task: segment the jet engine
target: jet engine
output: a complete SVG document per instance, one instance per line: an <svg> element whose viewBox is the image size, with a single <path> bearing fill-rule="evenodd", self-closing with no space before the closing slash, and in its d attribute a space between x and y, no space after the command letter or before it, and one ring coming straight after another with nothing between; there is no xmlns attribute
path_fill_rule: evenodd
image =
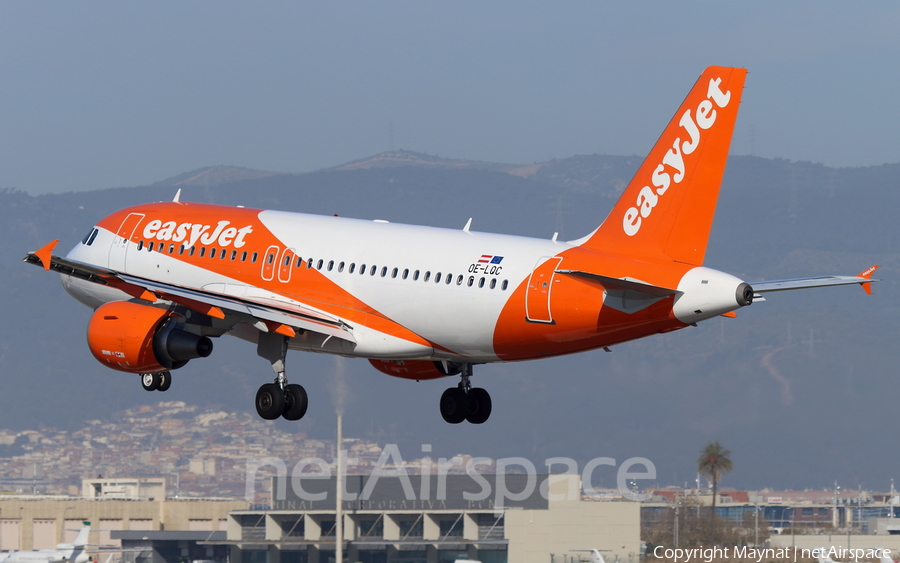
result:
<svg viewBox="0 0 900 563"><path fill-rule="evenodd" d="M166 310L130 302L116 301L102 305L94 311L88 326L87 337L89 348L96 359L110 368L131 373L155 373L183 367L190 359L209 356L212 350L212 342L208 337L195 335L179 328L174 314Z"/></svg>
<svg viewBox="0 0 900 563"><path fill-rule="evenodd" d="M378 370L390 376L406 379L417 380L430 380L459 374L461 370L460 364L456 362L450 362L419 360L385 360L369 359L370 363Z"/></svg>

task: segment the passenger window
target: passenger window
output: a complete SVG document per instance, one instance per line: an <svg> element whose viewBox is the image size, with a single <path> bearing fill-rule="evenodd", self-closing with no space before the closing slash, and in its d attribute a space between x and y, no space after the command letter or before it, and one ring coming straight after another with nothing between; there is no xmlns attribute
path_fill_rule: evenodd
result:
<svg viewBox="0 0 900 563"><path fill-rule="evenodd" d="M319 259L317 263L316 268L317 270L321 271L324 263L322 259Z"/></svg>
<svg viewBox="0 0 900 563"><path fill-rule="evenodd" d="M267 264L271 264L274 262L275 256L274 254L269 254L267 257Z"/></svg>
<svg viewBox="0 0 900 563"><path fill-rule="evenodd" d="M165 243L161 242L160 242L158 246L158 252L160 253L164 252L165 248Z"/></svg>
<svg viewBox="0 0 900 563"><path fill-rule="evenodd" d="M338 267L338 271L339 273L343 272L345 265L345 263L344 262L340 262Z"/></svg>
<svg viewBox="0 0 900 563"><path fill-rule="evenodd" d="M175 246L173 242L171 245L170 243L168 250L168 254L173 254L174 252Z"/></svg>
<svg viewBox="0 0 900 563"><path fill-rule="evenodd" d="M185 251L185 245L181 244L179 248L179 255L183 255Z"/></svg>
<svg viewBox="0 0 900 563"><path fill-rule="evenodd" d="M356 267L355 263L351 263L349 267L348 273L352 275L355 271L355 267Z"/></svg>
<svg viewBox="0 0 900 563"><path fill-rule="evenodd" d="M407 279L409 274L409 269L404 269L402 276L402 279Z"/></svg>
<svg viewBox="0 0 900 563"><path fill-rule="evenodd" d="M460 286L461 284L462 286L463 276L463 275L458 275L456 285Z"/></svg>
<svg viewBox="0 0 900 563"><path fill-rule="evenodd" d="M480 278L478 286L479 288L483 288L485 283L485 278L483 277L481 278Z"/></svg>
<svg viewBox="0 0 900 563"><path fill-rule="evenodd" d="M304 263L302 257L298 256L297 257L295 265L296 268L301 268L301 267Z"/></svg>
<svg viewBox="0 0 900 563"><path fill-rule="evenodd" d="M508 280L505 280L502 282L501 289L505 291L507 289L508 285Z"/></svg>
<svg viewBox="0 0 900 563"><path fill-rule="evenodd" d="M200 248L199 257L201 257L201 258L205 256L206 247L202 247Z"/></svg>
<svg viewBox="0 0 900 563"><path fill-rule="evenodd" d="M195 252L195 247L191 246L189 250L189 256L193 257Z"/></svg>
<svg viewBox="0 0 900 563"><path fill-rule="evenodd" d="M286 254L284 258L283 266L289 266L291 262L291 258L289 254Z"/></svg>
<svg viewBox="0 0 900 563"><path fill-rule="evenodd" d="M230 259L231 261L235 261L237 256L237 252L236 250L232 250L231 256Z"/></svg>
<svg viewBox="0 0 900 563"><path fill-rule="evenodd" d="M392 273L391 275L392 279L396 278L398 273L398 267L397 269L396 267L392 269Z"/></svg>
<svg viewBox="0 0 900 563"><path fill-rule="evenodd" d="M210 255L209 255L211 259L215 259L217 250L216 248L211 248L210 251Z"/></svg>
<svg viewBox="0 0 900 563"><path fill-rule="evenodd" d="M227 249L222 248L220 254L220 260L225 259L227 254Z"/></svg>
<svg viewBox="0 0 900 563"><path fill-rule="evenodd" d="M376 272L377 268L377 266L376 265L372 265L370 269L370 276L374 276Z"/></svg>
<svg viewBox="0 0 900 563"><path fill-rule="evenodd" d="M490 289L494 289L496 286L496 278L492 278L490 284Z"/></svg>
<svg viewBox="0 0 900 563"><path fill-rule="evenodd" d="M334 261L332 260L330 261L329 262L327 268L328 271L332 271L332 270L334 266Z"/></svg>
<svg viewBox="0 0 900 563"><path fill-rule="evenodd" d="M137 250L139 251L142 250L144 243L144 241L142 240L140 240L137 246Z"/></svg>
<svg viewBox="0 0 900 563"><path fill-rule="evenodd" d="M426 272L423 279L424 282L428 282L431 274L430 271L426 271Z"/></svg>
<svg viewBox="0 0 900 563"><path fill-rule="evenodd" d="M247 251L243 251L241 255L241 262L245 262L247 258L248 253Z"/></svg>
<svg viewBox="0 0 900 563"><path fill-rule="evenodd" d="M467 284L468 287L472 287L474 282L474 276L469 276Z"/></svg>
<svg viewBox="0 0 900 563"><path fill-rule="evenodd" d="M311 269L313 265L313 259L311 258L309 258L307 262L307 269Z"/></svg>
<svg viewBox="0 0 900 563"><path fill-rule="evenodd" d="M148 247L148 252L152 252L154 248L154 241L150 241L148 244L147 249Z"/></svg>
<svg viewBox="0 0 900 563"><path fill-rule="evenodd" d="M435 275L435 283L439 283L441 282L442 274L443 273L439 272Z"/></svg>
<svg viewBox="0 0 900 563"><path fill-rule="evenodd" d="M367 268L368 267L364 264L363 263L360 267L360 271L359 269L361 275L365 275Z"/></svg>
<svg viewBox="0 0 900 563"><path fill-rule="evenodd" d="M417 281L419 277L419 270L416 270L413 275L413 281Z"/></svg>
<svg viewBox="0 0 900 563"><path fill-rule="evenodd" d="M381 276L382 278L386 276L387 271L387 267L382 267L381 274Z"/></svg>
<svg viewBox="0 0 900 563"><path fill-rule="evenodd" d="M251 263L255 263L257 261L258 257L258 252L254 252L251 256Z"/></svg>

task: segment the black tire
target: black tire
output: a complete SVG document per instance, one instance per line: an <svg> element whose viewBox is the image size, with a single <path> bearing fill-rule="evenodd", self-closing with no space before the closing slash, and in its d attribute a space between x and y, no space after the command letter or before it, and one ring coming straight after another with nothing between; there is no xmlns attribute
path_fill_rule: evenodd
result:
<svg viewBox="0 0 900 563"><path fill-rule="evenodd" d="M149 391L153 391L157 390L160 384L160 379L159 374L155 373L146 373L144 374L140 374L141 384L144 390Z"/></svg>
<svg viewBox="0 0 900 563"><path fill-rule="evenodd" d="M280 417L284 410L285 402L284 393L278 385L273 383L262 385L258 390L255 401L257 413L262 418L266 420L274 420Z"/></svg>
<svg viewBox="0 0 900 563"><path fill-rule="evenodd" d="M448 388L442 395L440 402L440 411L443 418L446 422L453 424L460 424L465 418L469 411L469 402L465 392L461 389L457 388Z"/></svg>
<svg viewBox="0 0 900 563"><path fill-rule="evenodd" d="M167 391L171 387L172 379L171 372L166 371L159 374L160 380L157 390L163 392Z"/></svg>
<svg viewBox="0 0 900 563"><path fill-rule="evenodd" d="M492 403L490 395L485 389L479 388L471 388L468 394L468 398L470 405L470 409L466 419L469 423L476 424L481 424L487 421L490 416L492 408Z"/></svg>
<svg viewBox="0 0 900 563"><path fill-rule="evenodd" d="M285 420L293 421L300 420L306 414L308 406L308 397L306 391L302 386L295 384L290 384L285 387L285 404L282 416Z"/></svg>

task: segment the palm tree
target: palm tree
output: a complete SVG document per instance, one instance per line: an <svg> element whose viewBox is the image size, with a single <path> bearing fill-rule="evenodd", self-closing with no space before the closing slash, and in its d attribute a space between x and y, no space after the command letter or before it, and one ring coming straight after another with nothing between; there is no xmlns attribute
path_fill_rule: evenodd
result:
<svg viewBox="0 0 900 563"><path fill-rule="evenodd" d="M707 443L701 452L701 456L697 461L699 472L712 482L712 507L710 515L711 543L715 543L715 513L717 490L717 484L722 475L731 471L734 466L730 458L731 452L720 445L718 441Z"/></svg>

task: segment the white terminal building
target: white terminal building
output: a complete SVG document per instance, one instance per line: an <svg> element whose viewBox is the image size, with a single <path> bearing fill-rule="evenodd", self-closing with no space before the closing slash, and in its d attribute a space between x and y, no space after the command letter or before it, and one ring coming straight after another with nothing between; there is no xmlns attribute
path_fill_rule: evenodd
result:
<svg viewBox="0 0 900 563"><path fill-rule="evenodd" d="M469 558L483 563L577 561L590 549L601 549L610 561L638 561L640 548L640 502L596 502L583 498L578 475L539 476L487 474L395 477L346 476L342 511L344 560L353 563L442 563ZM218 499L172 499L160 494L153 480L90 480L82 486L88 498L58 497L0 496L0 550L55 549L56 544L72 540L84 520L93 523L89 543L119 547L111 563L190 563L196 561L227 563L333 563L337 536L336 478L312 476L295 480L273 479L271 508L251 510L248 502ZM497 497L498 483L506 493ZM105 563L107 553L96 554Z"/></svg>

